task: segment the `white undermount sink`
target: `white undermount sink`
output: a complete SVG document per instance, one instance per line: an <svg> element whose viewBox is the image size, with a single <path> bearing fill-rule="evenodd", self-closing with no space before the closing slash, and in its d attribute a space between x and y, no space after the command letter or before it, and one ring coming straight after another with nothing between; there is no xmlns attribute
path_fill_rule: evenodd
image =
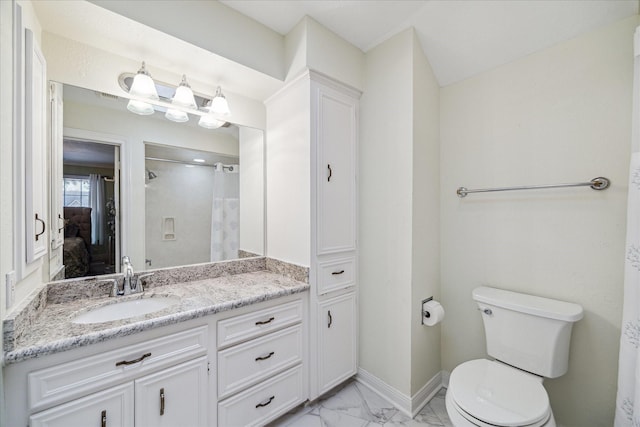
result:
<svg viewBox="0 0 640 427"><path fill-rule="evenodd" d="M137 299L114 303L96 308L83 313L77 316L72 322L78 324L88 324L120 320L147 314L162 310L180 302L179 298L173 297L162 296L156 297Z"/></svg>

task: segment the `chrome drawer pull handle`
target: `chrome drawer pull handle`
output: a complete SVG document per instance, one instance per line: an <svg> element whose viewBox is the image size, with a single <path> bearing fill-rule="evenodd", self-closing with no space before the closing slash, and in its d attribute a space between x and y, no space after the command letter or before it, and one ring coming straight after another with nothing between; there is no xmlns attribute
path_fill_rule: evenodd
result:
<svg viewBox="0 0 640 427"><path fill-rule="evenodd" d="M275 320L275 317L270 317L269 319L265 321L261 321L255 322L255 325L262 325L267 324Z"/></svg>
<svg viewBox="0 0 640 427"><path fill-rule="evenodd" d="M275 397L276 396L272 396L264 403L260 403L255 406L256 408L263 407L268 405L272 402Z"/></svg>
<svg viewBox="0 0 640 427"><path fill-rule="evenodd" d="M332 316L330 310L328 312L328 328L330 328L332 324Z"/></svg>
<svg viewBox="0 0 640 427"><path fill-rule="evenodd" d="M58 233L60 233L63 229L64 231L65 226L64 223L64 219L61 214L58 214L58 220L61 220L63 224L61 228L58 228Z"/></svg>
<svg viewBox="0 0 640 427"><path fill-rule="evenodd" d="M101 427L106 427L107 425L106 410L103 410L101 413Z"/></svg>
<svg viewBox="0 0 640 427"><path fill-rule="evenodd" d="M143 360L146 358L151 356L151 353L149 352L144 354L140 357L136 359L129 361L124 360L116 363L115 366L117 367L121 365L129 365L141 362Z"/></svg>
<svg viewBox="0 0 640 427"><path fill-rule="evenodd" d="M165 397L164 388L161 388L160 391L160 416L163 416L165 411Z"/></svg>
<svg viewBox="0 0 640 427"><path fill-rule="evenodd" d="M262 356L255 358L255 362L260 361L268 359L274 355L275 353L273 351L268 354L269 355L263 356Z"/></svg>
<svg viewBox="0 0 640 427"><path fill-rule="evenodd" d="M344 273L345 271L346 270L342 270L337 272L332 272L332 275L340 275Z"/></svg>
<svg viewBox="0 0 640 427"><path fill-rule="evenodd" d="M330 182L332 175L332 169L330 165L330 164L327 165L328 171L328 176L327 181Z"/></svg>

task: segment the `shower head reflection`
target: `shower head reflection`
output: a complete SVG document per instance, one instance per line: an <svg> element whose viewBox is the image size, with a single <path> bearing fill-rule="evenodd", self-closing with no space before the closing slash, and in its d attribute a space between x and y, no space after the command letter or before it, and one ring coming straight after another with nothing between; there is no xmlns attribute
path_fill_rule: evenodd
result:
<svg viewBox="0 0 640 427"><path fill-rule="evenodd" d="M147 174L147 178L150 180L157 178L157 174L152 171L148 169L145 169L145 170Z"/></svg>

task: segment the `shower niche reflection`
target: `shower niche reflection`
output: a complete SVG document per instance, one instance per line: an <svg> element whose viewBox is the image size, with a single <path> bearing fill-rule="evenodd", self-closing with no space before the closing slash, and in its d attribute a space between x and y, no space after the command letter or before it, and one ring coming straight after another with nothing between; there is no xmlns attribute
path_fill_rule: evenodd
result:
<svg viewBox="0 0 640 427"><path fill-rule="evenodd" d="M240 165L238 157L227 156L209 152L145 143L145 256L146 268L160 268L181 265L220 261L257 255L241 250L240 245Z"/></svg>

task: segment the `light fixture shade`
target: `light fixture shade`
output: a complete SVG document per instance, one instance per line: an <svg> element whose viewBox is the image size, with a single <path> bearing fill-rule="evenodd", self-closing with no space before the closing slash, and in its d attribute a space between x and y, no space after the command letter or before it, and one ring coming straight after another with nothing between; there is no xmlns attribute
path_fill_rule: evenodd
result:
<svg viewBox="0 0 640 427"><path fill-rule="evenodd" d="M129 100L127 105L127 109L132 112L141 115L149 115L153 114L155 110L151 104L136 100Z"/></svg>
<svg viewBox="0 0 640 427"><path fill-rule="evenodd" d="M211 101L207 108L208 111L215 114L223 116L230 116L230 110L226 99L221 90L221 86L218 86L214 97Z"/></svg>
<svg viewBox="0 0 640 427"><path fill-rule="evenodd" d="M183 75L182 80L180 84L176 89L176 91L172 99L172 104L184 107L194 109L198 109L195 100L194 95L191 89L186 80L186 75Z"/></svg>
<svg viewBox="0 0 640 427"><path fill-rule="evenodd" d="M198 124L200 126L207 129L216 129L222 126L225 122L220 120L217 120L213 115L209 114L208 115L204 115L200 117Z"/></svg>
<svg viewBox="0 0 640 427"><path fill-rule="evenodd" d="M165 117L170 120L176 122L186 122L189 120L188 116L186 112L174 109L168 109L165 114Z"/></svg>
<svg viewBox="0 0 640 427"><path fill-rule="evenodd" d="M130 94L137 97L150 99L155 100L159 100L156 88L152 78L146 69L145 63L143 60L142 66L135 76L131 87L129 91Z"/></svg>

